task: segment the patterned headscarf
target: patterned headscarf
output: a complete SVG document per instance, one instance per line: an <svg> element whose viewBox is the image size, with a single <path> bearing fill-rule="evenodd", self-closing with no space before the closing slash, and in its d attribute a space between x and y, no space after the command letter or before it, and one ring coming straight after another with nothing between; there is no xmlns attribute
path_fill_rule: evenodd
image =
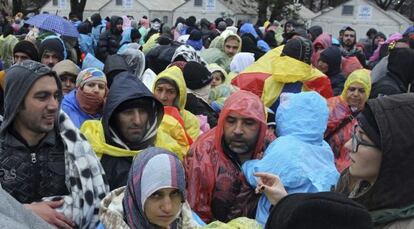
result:
<svg viewBox="0 0 414 229"><path fill-rule="evenodd" d="M176 50L171 60L171 62L180 61L185 61L187 62L194 61L204 65L206 65L205 61L204 61L196 51L194 48L189 45L180 45Z"/></svg>
<svg viewBox="0 0 414 229"><path fill-rule="evenodd" d="M123 201L123 205L126 221L130 228L144 228L151 229L157 227L149 222L144 212L144 206L146 199L159 189L169 187L179 189L182 195L182 201L184 202L186 198L186 194L185 185L186 185L184 169L181 163L176 155L164 149L152 147L147 149L141 153L136 157L130 170L127 184ZM174 222L171 228L175 228L176 222Z"/></svg>

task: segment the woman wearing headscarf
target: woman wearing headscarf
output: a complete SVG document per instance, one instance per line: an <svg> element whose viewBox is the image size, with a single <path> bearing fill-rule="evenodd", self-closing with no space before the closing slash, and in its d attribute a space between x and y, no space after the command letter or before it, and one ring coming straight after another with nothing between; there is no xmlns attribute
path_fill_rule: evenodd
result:
<svg viewBox="0 0 414 229"><path fill-rule="evenodd" d="M153 88L154 97L158 99L162 104L163 102L165 112L170 114L170 110L178 110L178 118L182 123L187 135L189 139L190 144L197 139L200 134L200 124L196 116L184 108L187 101L187 86L183 74L182 70L176 66L172 66L163 71L164 72L159 73L154 83ZM166 111L165 107L170 107Z"/></svg>
<svg viewBox="0 0 414 229"><path fill-rule="evenodd" d="M193 218L192 212L189 205L186 200L186 188L185 171L178 157L169 151L159 148L148 148L140 154L135 159L129 173L127 185L113 191L103 199L100 211L101 228L111 229L114 228L123 228L146 229L167 228L171 229L194 228L200 226Z"/></svg>
<svg viewBox="0 0 414 229"><path fill-rule="evenodd" d="M414 180L412 174L414 174L414 156L413 152L414 144L412 137L414 133L414 123L412 119L414 112L414 94L409 92L404 94L384 96L368 101L363 112L357 118L358 124L354 126L351 139L344 145L350 152L351 163L348 172L343 174L339 182L340 185L344 185L349 187L347 181L349 177L357 180L356 185L350 188L350 192L344 192L350 198L366 207L370 213L375 228L395 229L400 228L414 228Z"/></svg>
<svg viewBox="0 0 414 229"><path fill-rule="evenodd" d="M357 123L355 117L363 110L365 102L367 101L371 90L371 84L370 71L363 69L355 71L347 78L342 94L328 99L329 115L327 130L325 132L325 139L332 148L335 158L336 169L341 172L349 166L351 162L349 157L349 153L344 144L351 138L353 126Z"/></svg>
<svg viewBox="0 0 414 229"><path fill-rule="evenodd" d="M327 33L322 33L313 41L312 45L313 49L313 53L311 59L311 61L312 65L316 67L320 56L320 53L332 45L332 40L331 36Z"/></svg>
<svg viewBox="0 0 414 229"><path fill-rule="evenodd" d="M106 76L102 71L96 68L87 68L79 73L76 80L76 89L65 95L62 104L62 108L72 121L77 128L80 128L84 121L92 119L100 119L102 116L102 109L108 92Z"/></svg>

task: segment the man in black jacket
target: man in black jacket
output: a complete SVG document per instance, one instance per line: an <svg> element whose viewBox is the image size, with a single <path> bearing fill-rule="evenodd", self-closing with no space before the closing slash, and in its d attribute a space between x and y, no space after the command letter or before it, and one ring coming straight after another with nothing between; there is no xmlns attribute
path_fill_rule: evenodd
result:
<svg viewBox="0 0 414 229"><path fill-rule="evenodd" d="M120 42L122 39L122 35L123 29L122 31L123 20L121 17L117 16L112 16L110 20L110 29L104 32L100 35L97 47L96 53L96 57L103 62L105 62L107 56L109 55L116 54L120 46Z"/></svg>

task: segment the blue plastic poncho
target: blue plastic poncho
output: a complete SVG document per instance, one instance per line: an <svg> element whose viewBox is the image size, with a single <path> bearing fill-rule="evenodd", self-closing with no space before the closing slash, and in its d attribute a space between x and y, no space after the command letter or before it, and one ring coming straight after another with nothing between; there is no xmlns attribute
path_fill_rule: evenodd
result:
<svg viewBox="0 0 414 229"><path fill-rule="evenodd" d="M267 148L262 159L258 160L250 160L244 163L242 167L244 173L249 183L254 187L256 186L255 172L266 172L278 175L289 194L294 193L303 193L329 191L337 182L339 175L335 167L333 153L330 147L323 139L323 135L327 126L328 114L328 108L325 99L317 93L312 91L295 94L291 93L285 93L281 95L281 101L276 113L277 139ZM256 220L263 225L265 224L269 214L270 203L264 195L259 200L256 216Z"/></svg>

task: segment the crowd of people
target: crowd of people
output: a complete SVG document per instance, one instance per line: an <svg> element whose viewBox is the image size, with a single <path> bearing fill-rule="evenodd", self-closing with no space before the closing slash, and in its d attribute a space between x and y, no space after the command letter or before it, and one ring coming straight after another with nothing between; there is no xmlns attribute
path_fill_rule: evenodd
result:
<svg viewBox="0 0 414 229"><path fill-rule="evenodd" d="M198 21L196 17L178 18L172 28L157 18L118 16L103 18L97 13L84 20L72 12L67 19L80 34L77 38L25 23L32 16L19 13L13 17L2 14L0 18L0 227L5 228L223 228L327 228L331 229L414 228L414 140L414 88L414 24L403 33L385 34L372 28L367 31L366 37L358 40L355 28L346 25L337 34L329 34L319 26L307 27L295 21L235 22L230 18L217 18L213 23L204 18Z"/></svg>

